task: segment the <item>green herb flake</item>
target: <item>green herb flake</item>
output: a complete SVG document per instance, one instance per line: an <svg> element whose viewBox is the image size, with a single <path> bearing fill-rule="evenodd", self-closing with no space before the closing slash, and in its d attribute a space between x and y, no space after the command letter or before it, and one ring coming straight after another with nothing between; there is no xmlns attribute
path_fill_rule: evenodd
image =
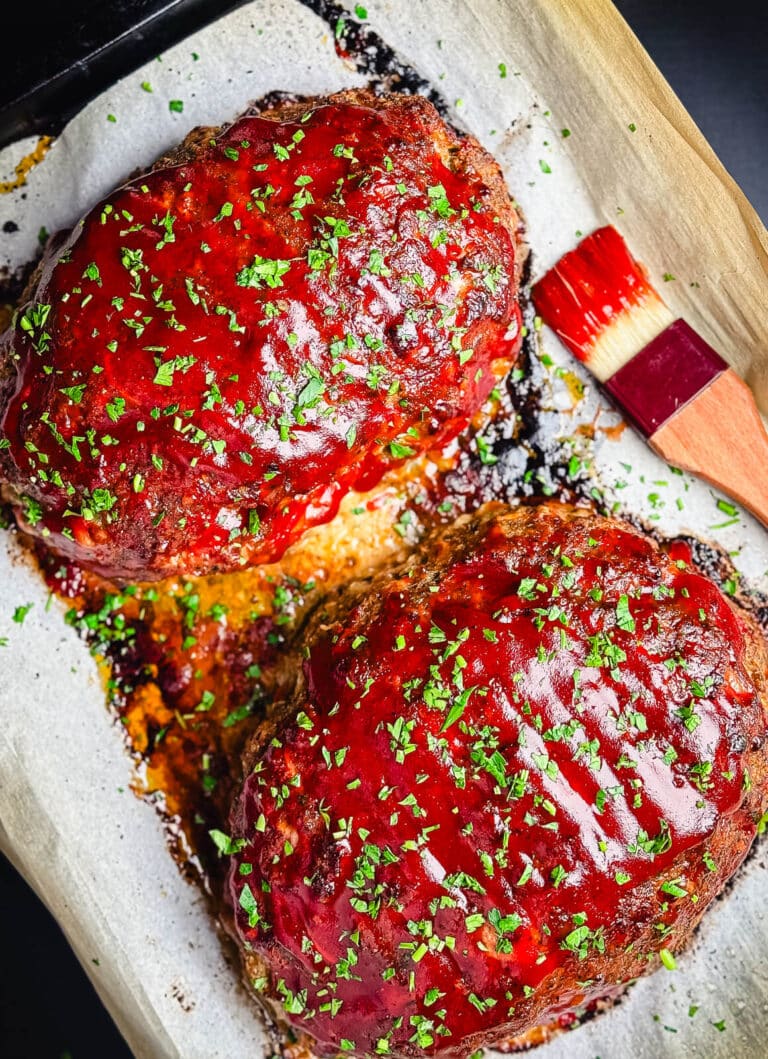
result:
<svg viewBox="0 0 768 1059"><path fill-rule="evenodd" d="M623 593L618 600L616 608L616 621L621 630L632 633L636 630L635 622L631 615L629 608L629 600L627 595Z"/></svg>
<svg viewBox="0 0 768 1059"><path fill-rule="evenodd" d="M239 905L247 914L249 927L253 928L257 926L260 920L260 915L257 903L254 895L247 882L244 886L239 898Z"/></svg>
<svg viewBox="0 0 768 1059"><path fill-rule="evenodd" d="M69 398L73 403L78 404L82 401L86 388L86 384L82 383L75 386L61 388L60 392Z"/></svg>
<svg viewBox="0 0 768 1059"><path fill-rule="evenodd" d="M211 838L221 855L228 856L239 852L244 848L246 844L244 839L234 839L217 829L213 829L208 832Z"/></svg>
<svg viewBox="0 0 768 1059"><path fill-rule="evenodd" d="M13 622L20 625L24 623L26 617L33 607L34 604L30 603L25 605L20 605L16 607L12 616Z"/></svg>
<svg viewBox="0 0 768 1059"><path fill-rule="evenodd" d="M265 285L269 288L273 289L283 286L282 277L291 269L291 262L287 260L266 258L256 255L251 264L246 266L237 274L236 280L237 286L259 288Z"/></svg>

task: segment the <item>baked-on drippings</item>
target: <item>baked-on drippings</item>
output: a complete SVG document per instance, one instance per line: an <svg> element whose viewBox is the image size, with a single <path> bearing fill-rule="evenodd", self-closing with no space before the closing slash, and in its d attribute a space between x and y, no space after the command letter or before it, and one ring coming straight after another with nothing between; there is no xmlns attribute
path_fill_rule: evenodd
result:
<svg viewBox="0 0 768 1059"><path fill-rule="evenodd" d="M290 1023L317 1039L317 1054L465 1055L610 995L683 944L707 906L742 860L754 836L765 798L765 653L758 633L709 580L624 524L558 505L514 511L492 504L473 520L436 535L406 565L363 590L346 590L316 615L306 637L303 673L279 720L264 724L246 754L246 781L224 844L232 859L230 893L249 978Z"/></svg>
<svg viewBox="0 0 768 1059"><path fill-rule="evenodd" d="M389 467L448 440L465 426L515 357L520 342L518 221L496 164L472 139L455 136L424 99L353 92L242 118L223 131L198 132L186 148L112 194L46 254L31 300L23 305L0 353L0 468L21 525L60 553L109 576L143 580L175 573L200 573L274 560L308 527L332 517L344 493L371 488Z"/></svg>

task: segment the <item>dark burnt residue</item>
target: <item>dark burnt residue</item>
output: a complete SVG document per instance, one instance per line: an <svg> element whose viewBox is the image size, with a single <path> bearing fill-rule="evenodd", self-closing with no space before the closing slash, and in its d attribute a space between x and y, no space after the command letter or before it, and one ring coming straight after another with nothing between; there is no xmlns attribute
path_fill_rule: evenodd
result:
<svg viewBox="0 0 768 1059"><path fill-rule="evenodd" d="M455 123L455 119L444 96L370 27L357 19L341 4L330 0L300 0L303 4L321 18L328 26L333 35L335 50L340 57L353 63L357 71L367 77L369 86L374 92L400 92L420 95L430 100L443 118L450 123Z"/></svg>
<svg viewBox="0 0 768 1059"><path fill-rule="evenodd" d="M21 301L22 295L31 275L37 267L42 253L42 247L40 252L35 258L22 268L12 271L5 267L0 271L0 334L4 331L11 321L14 307Z"/></svg>
<svg viewBox="0 0 768 1059"><path fill-rule="evenodd" d="M594 478L586 470L581 460L574 461L571 437L562 434L562 412L555 407L549 373L540 356L533 309L527 301L524 313L525 335L519 361L503 382L496 414L475 439L465 445L461 459L446 481L447 490L455 496L463 498L463 510L473 510L486 501L497 500L516 503L549 497L572 503L589 503L599 499ZM528 280L530 272L530 258L527 264Z"/></svg>
<svg viewBox="0 0 768 1059"><path fill-rule="evenodd" d="M208 832L225 828L231 797L240 777L240 753L256 722L263 717L266 703L281 697L275 665L290 638L294 612L304 604L303 587L283 579L275 585L270 614L259 613L258 607L242 611L242 580L237 574L228 578L118 586L40 549L38 557L50 588L70 604L65 620L77 629L101 664L109 705L124 730L126 741L137 766L134 790L154 803L166 822L170 847L183 872L210 892L217 891L221 862ZM236 607L239 616L229 620Z"/></svg>

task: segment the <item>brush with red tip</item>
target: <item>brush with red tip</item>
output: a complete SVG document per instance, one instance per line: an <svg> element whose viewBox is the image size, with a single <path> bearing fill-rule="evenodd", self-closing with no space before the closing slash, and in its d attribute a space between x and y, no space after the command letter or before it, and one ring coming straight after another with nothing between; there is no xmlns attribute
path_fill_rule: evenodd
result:
<svg viewBox="0 0 768 1059"><path fill-rule="evenodd" d="M595 231L558 262L533 288L533 299L538 313L579 360L583 361L655 451L670 464L697 474L733 497L768 526L768 438L751 391L727 364L683 319L676 319L649 281L645 269L634 259L620 234L610 225Z"/></svg>

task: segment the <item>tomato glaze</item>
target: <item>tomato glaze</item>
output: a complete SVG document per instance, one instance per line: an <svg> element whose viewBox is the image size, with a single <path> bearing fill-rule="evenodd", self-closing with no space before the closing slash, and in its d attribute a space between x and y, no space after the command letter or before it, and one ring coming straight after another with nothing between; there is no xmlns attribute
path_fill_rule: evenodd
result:
<svg viewBox="0 0 768 1059"><path fill-rule="evenodd" d="M13 489L20 524L58 551L108 576L141 579L230 568L276 559L307 527L331 518L346 491L369 489L388 468L459 433L486 397L520 346L515 217L508 199L499 218L501 178L491 161L482 176L475 166L481 151L449 133L427 101L401 96L374 103L338 102L298 110L294 118L278 122L251 115L200 141L196 150L131 181L98 206L46 255L35 294L2 342L10 367L0 428L2 473Z"/></svg>
<svg viewBox="0 0 768 1059"><path fill-rule="evenodd" d="M314 627L301 686L285 722L266 732L232 820L231 894L241 938L270 968L255 975L254 987L279 1001L289 1022L314 1036L321 1056L338 1052L461 1055L604 996L641 972L662 945L678 946L687 936L674 927L702 910L743 856L755 832L755 806L745 804L748 756L763 743L765 724L760 700L744 666L745 628L718 589L680 559L672 561L648 539L614 521L574 518L544 508L487 518L477 535L458 532L413 561L406 576L375 584L371 596ZM726 817L731 847L710 852L709 840Z"/></svg>

